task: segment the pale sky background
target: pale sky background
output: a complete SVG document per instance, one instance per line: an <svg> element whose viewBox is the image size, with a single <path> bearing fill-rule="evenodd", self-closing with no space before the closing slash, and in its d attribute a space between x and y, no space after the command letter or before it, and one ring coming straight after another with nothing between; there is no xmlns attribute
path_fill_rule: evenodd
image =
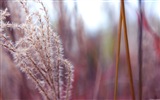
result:
<svg viewBox="0 0 160 100"><path fill-rule="evenodd" d="M110 18L107 17L103 9L104 3L108 3L111 4L114 9L113 8L113 12L117 15L115 15L116 17L115 21L118 22L119 18L120 3L119 1L121 0L76 0L78 8L79 11L82 16L84 23L87 28L88 29L94 31L98 30L99 28L103 28L103 26L107 26L105 28L110 24L106 22L109 22ZM147 11L156 16L160 19L160 0L143 0L141 1L145 1L145 7L146 11ZM138 10L138 0L124 0L127 2L126 7L127 11L126 12L131 20L131 21L135 21L137 19L136 12L132 12ZM72 9L74 4L75 0L66 0L69 8Z"/></svg>
<svg viewBox="0 0 160 100"><path fill-rule="evenodd" d="M64 0L65 4L66 3L69 10L72 11L72 10L74 6L74 2L77 2L77 8L79 13L82 17L83 18L86 29L92 31L96 31L100 28L107 28L105 27L109 26L110 18L108 18L108 17L104 11L106 11L102 8L104 8L104 3L109 3L110 6L114 8L113 11L115 14L115 22L118 22L119 18L120 3L119 0ZM152 14L156 16L160 19L160 0L145 0L145 6L146 11L148 11ZM127 8L126 14L128 14L127 16L129 17L131 21L135 21L137 17L135 12L132 11L136 11L138 7L138 0L126 0L126 10ZM44 1L43 1L46 6L49 10L49 13L51 17L51 20L54 20L55 16L53 7L53 3L50 2L58 2L58 0L46 0Z"/></svg>

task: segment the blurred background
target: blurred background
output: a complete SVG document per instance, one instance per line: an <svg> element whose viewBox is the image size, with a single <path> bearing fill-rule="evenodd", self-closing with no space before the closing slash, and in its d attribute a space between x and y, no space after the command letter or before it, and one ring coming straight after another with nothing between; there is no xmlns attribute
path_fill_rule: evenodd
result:
<svg viewBox="0 0 160 100"><path fill-rule="evenodd" d="M53 26L53 28L60 36L63 44L64 50L64 56L71 61L74 66L74 80L72 94L72 100L112 100L114 95L114 89L116 61L117 40L118 28L120 9L120 0L51 0L42 0L44 4L47 8L49 12L50 20ZM143 23L142 24L143 33L142 40L142 55L143 53L142 62L142 94L144 100L151 99L160 99L160 30L160 0L142 0ZM17 68L13 62L12 55L1 46L0 53L1 58L0 61L0 100L42 100L42 98L32 82L29 81L24 73L23 73ZM125 0L125 7L127 24L129 45L131 62L136 99L138 99L138 95L139 69L138 58L139 56L138 51L139 39L138 37L140 33L139 30L139 20L140 16L139 7L139 0ZM120 59L119 70L118 91L117 98L120 100L127 100L131 99L127 61L126 58L126 53L124 39L123 28L122 31L121 48L120 55ZM11 16L6 19L7 22L22 23L24 19L24 12L19 3L14 0L0 0L0 9L8 8ZM11 29L7 29L8 32L13 41L15 41L22 37L19 31ZM40 5L36 3L31 0L28 0L28 6L31 11L37 11L41 12L39 9Z"/></svg>

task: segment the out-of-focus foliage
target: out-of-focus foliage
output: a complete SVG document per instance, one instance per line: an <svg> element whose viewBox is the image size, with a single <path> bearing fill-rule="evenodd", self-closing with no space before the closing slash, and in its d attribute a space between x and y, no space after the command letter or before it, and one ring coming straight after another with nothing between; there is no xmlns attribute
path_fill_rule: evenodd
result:
<svg viewBox="0 0 160 100"><path fill-rule="evenodd" d="M53 24L61 38L63 43L64 49L65 58L69 59L75 67L73 88L72 95L72 100L81 99L94 99L98 100L113 99L114 86L115 76L115 62L117 46L117 41L119 10L117 13L116 10L117 6L113 6L114 3L119 4L116 2L103 2L103 6L107 21L106 28L102 28L96 31L88 31L85 26L85 22L83 20L82 15L79 14L77 4L78 3L74 2L74 7L72 11L68 11L68 9L65 2L61 1L52 2L55 9L56 10L52 12L57 14L56 20ZM155 4L152 2L144 2L144 17L148 23L147 27L145 22L143 25L143 41L142 45L143 51L143 61L142 59L143 68L143 99L160 99L160 82L159 65L160 67L159 49L159 37L160 32L158 27L160 19L147 8L149 3ZM129 45L130 51L131 63L133 74L133 78L136 98L138 98L138 40L138 9L133 9L132 3L125 2L126 9L127 27L128 31ZM119 70L118 93L118 99L129 99L131 98L129 85L128 70L126 58L123 29L122 32L122 36L120 60ZM10 70L15 73L19 73L17 77L13 75L13 78L22 77L26 77L14 66L8 65ZM12 76L9 70L4 70L5 66L10 63L8 59L8 62L4 63L1 67L2 72L8 73L8 76ZM2 61L6 58L11 58L9 53L3 53L5 50L2 51L3 56ZM33 91L29 86L33 84L27 82L25 89L29 91ZM17 87L21 84L25 83L26 80L23 80L17 79L21 82L15 83ZM30 92L30 95L37 94L35 97L41 99L37 91L35 92ZM11 94L7 92L3 89L1 89L2 95L1 95L3 99L6 93ZM24 98L28 98L24 96L26 96L28 92L24 92L24 95L18 94ZM8 9L13 13L18 9ZM2 82L9 80L8 78L2 78ZM12 32L13 36L17 38L22 35L18 36ZM17 18L15 13L11 19ZM10 8L14 7L9 1ZM18 91L22 91L24 89L20 88ZM17 97L11 96L11 98L19 98ZM92 36L87 34L96 34ZM19 16L23 18L23 17L20 13ZM17 71L13 71L14 68ZM32 100L36 100L33 97ZM154 6L151 7L154 8ZM28 99L31 100L31 98Z"/></svg>

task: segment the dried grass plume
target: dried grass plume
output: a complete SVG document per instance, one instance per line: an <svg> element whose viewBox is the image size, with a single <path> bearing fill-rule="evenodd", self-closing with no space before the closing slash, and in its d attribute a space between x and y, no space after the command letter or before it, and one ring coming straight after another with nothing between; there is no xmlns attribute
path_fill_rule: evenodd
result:
<svg viewBox="0 0 160 100"><path fill-rule="evenodd" d="M54 32L52 28L49 20L48 11L41 1L37 0L36 2L40 4L41 4L41 10L45 13L43 16L38 12L32 12L34 13L29 12L29 10L27 6L27 1L25 0L19 0L20 3L24 9L26 16L25 21L21 24L11 23L7 23L4 21L9 14L6 8L4 11L0 10L0 44L7 49L13 54L14 60L17 66L25 73L26 73L29 78L33 80L41 94L43 95L44 99L51 100L66 100L70 99L72 85L73 79L73 67L71 63L66 59L64 59L63 54L63 48L61 43L60 38L57 33ZM6 28L11 28L15 29L20 30L23 32L24 36L14 43L10 39L5 32Z"/></svg>

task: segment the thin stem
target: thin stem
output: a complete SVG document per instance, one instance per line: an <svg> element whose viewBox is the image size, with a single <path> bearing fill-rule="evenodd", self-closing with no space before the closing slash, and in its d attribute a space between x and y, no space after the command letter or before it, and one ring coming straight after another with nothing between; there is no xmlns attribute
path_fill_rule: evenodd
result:
<svg viewBox="0 0 160 100"><path fill-rule="evenodd" d="M15 49L12 48L7 45L0 42L0 46L1 45L8 49L9 51L16 52Z"/></svg>
<svg viewBox="0 0 160 100"><path fill-rule="evenodd" d="M36 83L41 91L42 91L45 96L46 96L47 100L50 100L49 97L45 91L41 86L39 82L35 77L30 71L30 70L27 69L27 73L31 76L29 77L33 77L32 78Z"/></svg>
<svg viewBox="0 0 160 100"><path fill-rule="evenodd" d="M33 60L28 54L26 55L27 57L32 63L37 70L42 76L44 79L45 81L46 79L46 81L51 88L51 85L48 80L46 76L45 78L45 76L42 72L41 70Z"/></svg>
<svg viewBox="0 0 160 100"><path fill-rule="evenodd" d="M120 50L121 36L122 20L122 8L121 6L120 13L120 18L118 30L118 46L116 58L116 71L115 80L114 93L114 100L116 100L117 96L118 84L118 68L119 64Z"/></svg>
<svg viewBox="0 0 160 100"><path fill-rule="evenodd" d="M31 70L26 67L25 65L27 65L26 61L24 61L25 66L24 64L23 67L25 67L26 73L27 74L31 77L38 87L41 92L43 92L43 93L47 100L51 100L50 99L47 93L42 87L40 84L40 82L39 82L31 71ZM25 57L22 57L23 60Z"/></svg>
<svg viewBox="0 0 160 100"><path fill-rule="evenodd" d="M41 51L40 51L41 49L40 50L37 47L41 45L39 45L37 47L35 47L36 50L39 54L41 58L41 60L43 63L45 67L47 69L47 71L44 70L43 71L45 71L46 73L48 73L47 75L48 75L49 78L47 82L49 85L51 85L52 88L55 93L56 96L56 89L55 89L54 83L55 84L52 77L51 77L52 75L50 70L52 69L50 65L50 62L49 62L49 64L47 65L47 63L45 61L43 53L41 53ZM32 39L29 39L30 42L32 42L34 45L38 45L34 41L32 41ZM47 58L49 58L49 56L47 55ZM56 98L55 100L57 100ZM49 61L50 61L50 60ZM44 78L45 79L45 78ZM47 79L47 78L46 78Z"/></svg>
<svg viewBox="0 0 160 100"><path fill-rule="evenodd" d="M143 57L142 52L142 33L143 35L142 30L142 22L143 24L142 20L143 22L142 17L142 11L141 0L139 1L139 5L140 9L139 7L140 12L140 16L139 25L139 41L138 45L139 43L138 47L139 45L138 50L138 56L139 70L139 100L142 100L142 55Z"/></svg>
<svg viewBox="0 0 160 100"><path fill-rule="evenodd" d="M45 81L46 79L46 83L47 82L49 86L53 88L53 93L54 97L56 97L55 93L55 89L54 85L50 83L47 77L43 74L41 70L30 56L27 54L27 58L30 60L37 70L42 76ZM55 100L57 99L55 98L54 98Z"/></svg>
<svg viewBox="0 0 160 100"><path fill-rule="evenodd" d="M7 42L8 45L5 46L4 44L3 44L5 47L8 46L9 48L9 44L11 46L10 49L15 52L15 49L13 44L11 44L13 43L8 41L6 36L1 34L0 37L1 39L1 37L4 38L5 42ZM12 47L12 48L11 49L11 47Z"/></svg>
<svg viewBox="0 0 160 100"><path fill-rule="evenodd" d="M130 86L131 90L132 99L135 100L134 88L133 83L132 71L130 59L129 47L128 42L127 29L126 20L125 11L124 0L121 0L122 10L123 21L124 29L124 36L126 48L126 53L128 68L130 82Z"/></svg>

